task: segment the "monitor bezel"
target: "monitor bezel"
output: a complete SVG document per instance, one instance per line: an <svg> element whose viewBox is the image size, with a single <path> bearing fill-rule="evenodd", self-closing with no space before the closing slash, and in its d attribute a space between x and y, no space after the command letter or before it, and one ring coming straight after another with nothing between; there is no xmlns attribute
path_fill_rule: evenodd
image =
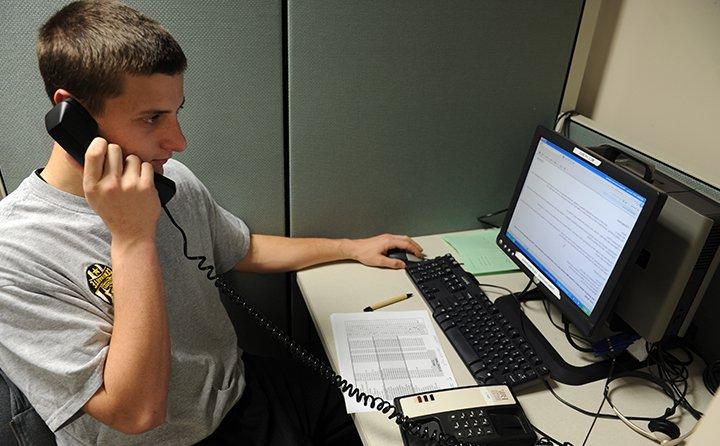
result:
<svg viewBox="0 0 720 446"><path fill-rule="evenodd" d="M504 221L497 238L497 244L520 269L532 279L536 275L515 255L519 251L537 269L535 262L523 253L507 235L507 230L514 213L521 192L541 138L544 138L559 147L572 157L583 163L600 171L633 190L647 200L610 275L591 313L587 315L558 287L560 299L540 280L533 280L548 300L554 304L579 330L585 336L592 339L596 337L600 328L611 313L625 279L630 269L631 262L635 262L667 197L665 193L633 174L604 158L592 152L557 133L542 126L538 126L532 140L529 152L524 164L507 211ZM572 152L576 149L585 154L587 159Z"/></svg>

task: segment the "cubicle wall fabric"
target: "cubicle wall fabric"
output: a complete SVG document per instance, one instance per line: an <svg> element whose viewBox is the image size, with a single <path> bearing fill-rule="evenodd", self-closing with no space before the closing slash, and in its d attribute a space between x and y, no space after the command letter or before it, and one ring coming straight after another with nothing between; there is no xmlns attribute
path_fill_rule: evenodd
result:
<svg viewBox="0 0 720 446"><path fill-rule="evenodd" d="M582 1L395 1L389 2L288 0L288 38L290 225L291 235L364 236L387 231L419 235L477 227L476 216L506 207L537 124L551 125L561 97L582 7Z"/></svg>

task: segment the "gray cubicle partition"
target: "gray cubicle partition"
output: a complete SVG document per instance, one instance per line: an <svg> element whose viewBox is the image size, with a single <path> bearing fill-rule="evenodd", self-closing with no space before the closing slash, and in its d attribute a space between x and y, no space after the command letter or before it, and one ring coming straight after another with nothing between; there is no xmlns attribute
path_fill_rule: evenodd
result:
<svg viewBox="0 0 720 446"><path fill-rule="evenodd" d="M285 203L283 141L282 22L280 1L224 1L202 2L159 0L145 1L133 0L125 2L162 23L182 45L188 59L185 84L186 104L180 115L188 145L186 152L176 157L190 167L207 186L220 204L246 221L253 231L281 235L285 234ZM13 190L28 173L45 163L52 143L43 126L43 116L50 107L38 70L35 52L36 29L67 1L28 1L13 1L3 5L0 15L3 25L0 35L0 76L4 98L0 124L0 162L9 190ZM234 275L233 281L281 326L286 326L288 318L287 275ZM253 324L230 308L242 345L254 350L274 347ZM185 228L189 236L193 236L193 228ZM200 272L197 280L206 280Z"/></svg>
<svg viewBox="0 0 720 446"><path fill-rule="evenodd" d="M536 125L551 125L559 106L583 4L579 0L521 1L353 1L289 0L288 5L289 137L290 168L290 226L292 235L365 236L387 231L418 235L474 228L478 215L506 207Z"/></svg>

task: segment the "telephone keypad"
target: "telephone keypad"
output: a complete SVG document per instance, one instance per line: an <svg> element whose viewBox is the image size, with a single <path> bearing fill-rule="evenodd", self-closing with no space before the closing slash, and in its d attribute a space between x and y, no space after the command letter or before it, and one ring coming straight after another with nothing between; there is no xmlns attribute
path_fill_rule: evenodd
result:
<svg viewBox="0 0 720 446"><path fill-rule="evenodd" d="M481 409L472 409L468 410L456 411L446 414L449 421L450 431L446 433L454 436L459 439L464 439L470 441L479 437L483 437L495 434L495 431L485 411Z"/></svg>

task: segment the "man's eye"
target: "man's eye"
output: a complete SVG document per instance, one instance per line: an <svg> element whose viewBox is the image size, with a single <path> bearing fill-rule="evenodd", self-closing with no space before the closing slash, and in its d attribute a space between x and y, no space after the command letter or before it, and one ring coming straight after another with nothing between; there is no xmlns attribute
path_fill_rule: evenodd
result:
<svg viewBox="0 0 720 446"><path fill-rule="evenodd" d="M160 115L158 114L154 114L144 118L143 121L148 124L153 124L157 122L160 117Z"/></svg>

